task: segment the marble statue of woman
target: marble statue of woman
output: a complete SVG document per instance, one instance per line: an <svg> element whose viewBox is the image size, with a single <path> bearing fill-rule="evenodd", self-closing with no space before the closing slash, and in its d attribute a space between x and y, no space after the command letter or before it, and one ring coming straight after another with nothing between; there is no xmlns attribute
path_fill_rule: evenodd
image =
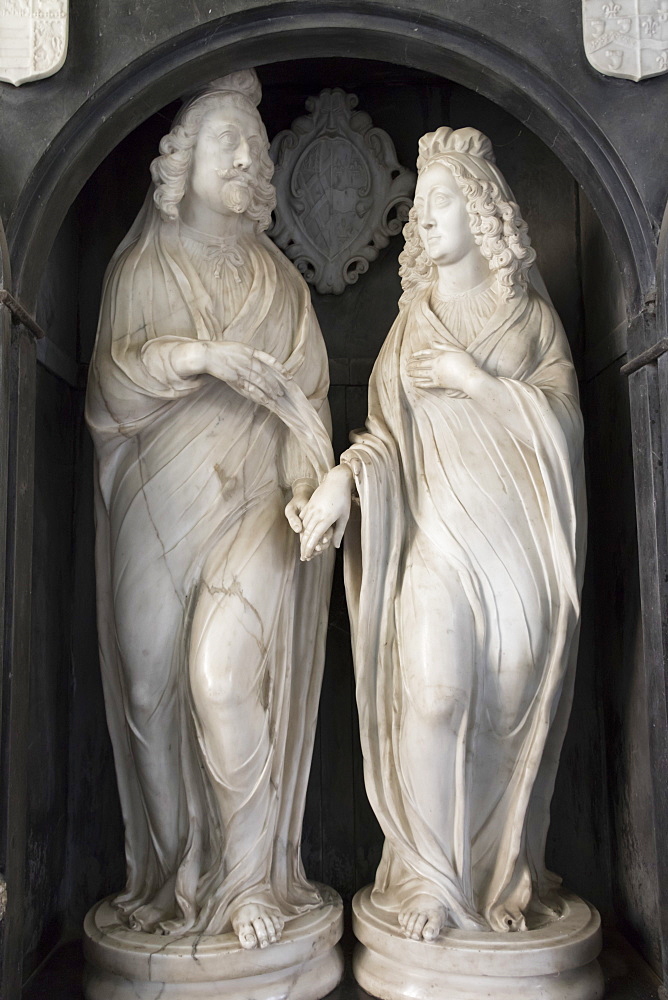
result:
<svg viewBox="0 0 668 1000"><path fill-rule="evenodd" d="M329 428L327 355L304 280L264 234L275 200L266 131L257 111L261 88L253 70L220 78L183 106L151 167L153 185L141 214L108 267L88 388L86 416L96 449L96 553L99 639L106 705L126 832L127 885L113 901L117 919L131 929L175 936L235 933L244 948L264 947L279 940L286 921L323 905L320 890L304 878L299 843L323 663L331 562L301 564L295 530L301 528L299 513L332 462Z"/></svg>
<svg viewBox="0 0 668 1000"><path fill-rule="evenodd" d="M351 490L359 496L346 536L346 574L367 791L386 838L371 898L372 907L385 912L408 940L434 942L442 930L509 932L556 920L562 911L558 878L546 870L544 856L551 794L572 696L585 542L583 487L583 432L576 377L563 328L532 266L535 258L520 211L496 165L490 141L477 130L442 128L420 139L416 199L405 229L406 245L400 259L403 288L399 312L370 376L367 429L352 435L352 446L315 492L303 514L302 555L307 560L328 546L328 532L338 546L351 513Z"/></svg>

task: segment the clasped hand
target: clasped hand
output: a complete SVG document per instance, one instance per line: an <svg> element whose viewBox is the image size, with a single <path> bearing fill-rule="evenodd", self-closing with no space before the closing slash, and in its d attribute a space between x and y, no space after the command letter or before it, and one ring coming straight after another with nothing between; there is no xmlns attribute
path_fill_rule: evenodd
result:
<svg viewBox="0 0 668 1000"><path fill-rule="evenodd" d="M463 349L446 346L440 346L435 348L418 351L411 356L407 363L407 372L415 387L425 389L435 388L454 389L467 394L467 388L472 375L480 370L471 355Z"/></svg>
<svg viewBox="0 0 668 1000"><path fill-rule="evenodd" d="M286 515L293 530L301 535L300 544L302 561L308 561L315 555L325 551L331 544L339 548L350 514L352 486L352 475L347 466L343 465L331 470L321 484L313 493L308 502L303 502L302 496L295 496L286 509Z"/></svg>

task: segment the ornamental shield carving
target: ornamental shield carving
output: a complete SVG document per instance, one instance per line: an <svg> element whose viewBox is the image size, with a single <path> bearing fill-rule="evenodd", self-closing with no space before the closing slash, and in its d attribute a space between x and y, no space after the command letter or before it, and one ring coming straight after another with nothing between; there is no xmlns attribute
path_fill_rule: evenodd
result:
<svg viewBox="0 0 668 1000"><path fill-rule="evenodd" d="M585 51L590 64L603 74L635 81L668 72L668 0L583 0L583 23Z"/></svg>
<svg viewBox="0 0 668 1000"><path fill-rule="evenodd" d="M18 86L26 82L38 80L56 73L63 66L67 52L68 30L68 0L0 0L0 80Z"/></svg>
<svg viewBox="0 0 668 1000"><path fill-rule="evenodd" d="M308 282L321 292L340 294L364 272L393 235L398 234L408 216L415 184L415 175L398 163L393 143L386 131L374 127L369 114L356 110L358 98L337 88L323 90L318 97L311 97L305 102L308 114L295 120L291 128L278 134L271 145L271 154L276 166L273 182L277 193L276 221L268 234L294 263Z"/></svg>

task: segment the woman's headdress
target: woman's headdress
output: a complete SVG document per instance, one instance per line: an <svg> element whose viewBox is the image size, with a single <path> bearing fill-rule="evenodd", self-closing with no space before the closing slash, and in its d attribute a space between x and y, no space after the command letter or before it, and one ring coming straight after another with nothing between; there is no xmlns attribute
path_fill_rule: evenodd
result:
<svg viewBox="0 0 668 1000"><path fill-rule="evenodd" d="M419 141L417 165L418 171L422 171L434 160L453 154L463 154L485 160L494 165L495 161L492 144L488 137L475 128L467 127L456 130L444 126L435 131L422 136Z"/></svg>
<svg viewBox="0 0 668 1000"><path fill-rule="evenodd" d="M497 186L504 199L510 202L515 202L512 191L496 165L492 144L488 137L475 128L467 127L455 130L444 126L434 132L426 134L419 140L417 166L419 174L435 161L460 163L470 174L478 179L491 182Z"/></svg>

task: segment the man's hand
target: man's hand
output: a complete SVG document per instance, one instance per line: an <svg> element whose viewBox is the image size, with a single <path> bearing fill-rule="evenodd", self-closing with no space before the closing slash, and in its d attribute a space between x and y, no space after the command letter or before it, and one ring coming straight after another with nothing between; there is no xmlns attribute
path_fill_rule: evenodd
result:
<svg viewBox="0 0 668 1000"><path fill-rule="evenodd" d="M314 484L305 479L293 484L293 494L292 498L285 508L285 514L291 528L296 534L300 534L303 529L301 517L302 512L308 503L313 493L315 488Z"/></svg>
<svg viewBox="0 0 668 1000"><path fill-rule="evenodd" d="M469 353L462 349L446 347L418 351L412 355L407 364L407 371L414 385L419 388L433 388L454 389L468 394L467 387L472 376L479 371L477 364Z"/></svg>
<svg viewBox="0 0 668 1000"><path fill-rule="evenodd" d="M237 342L212 342L206 344L207 352L206 369L209 374L226 382L234 389L257 403L264 404L284 394L283 382L290 377L282 365L270 355Z"/></svg>
<svg viewBox="0 0 668 1000"><path fill-rule="evenodd" d="M280 363L270 355L240 342L185 340L176 343L166 338L163 344L158 338L150 343L150 350L159 354L164 351L173 370L182 378L207 374L226 382L239 393L258 403L266 405L270 401L284 394L284 382L292 377Z"/></svg>

